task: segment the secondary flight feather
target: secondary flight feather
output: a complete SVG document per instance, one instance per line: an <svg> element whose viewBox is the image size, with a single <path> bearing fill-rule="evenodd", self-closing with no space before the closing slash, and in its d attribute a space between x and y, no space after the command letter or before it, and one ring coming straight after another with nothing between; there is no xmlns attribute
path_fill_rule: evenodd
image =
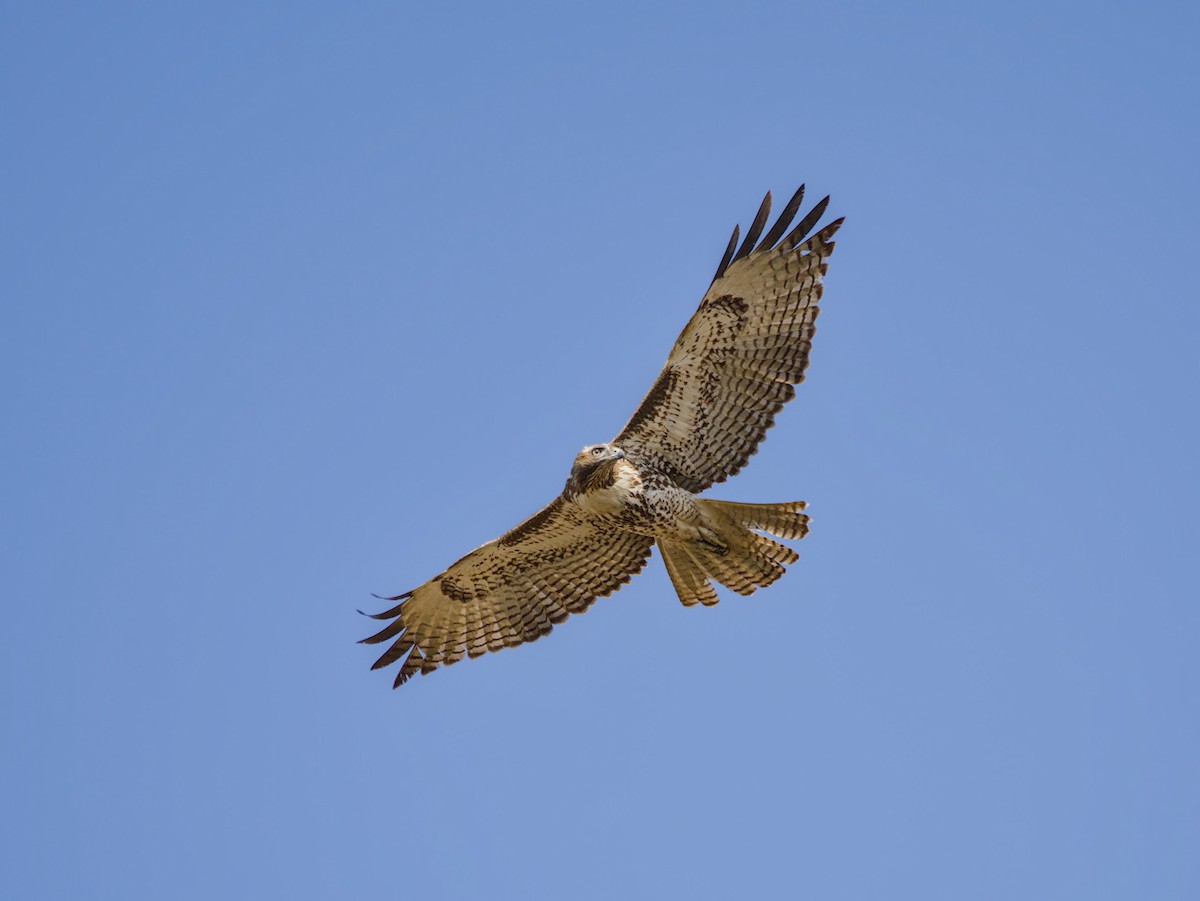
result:
<svg viewBox="0 0 1200 901"><path fill-rule="evenodd" d="M671 349L664 368L624 428L611 442L584 447L575 459L562 495L514 529L473 551L418 588L385 600L400 602L373 618L391 622L363 643L390 643L372 669L399 664L393 687L439 667L537 639L572 614L584 612L599 597L610 595L644 567L656 543L680 600L686 605L718 603L713 581L744 595L776 581L799 555L771 537L800 540L809 530L804 501L769 504L736 503L699 498L697 494L741 470L805 375L834 236L844 220L838 219L812 233L827 209L828 196L792 227L805 195L801 185L767 233L772 198L768 192L741 244L737 226L701 304Z"/></svg>

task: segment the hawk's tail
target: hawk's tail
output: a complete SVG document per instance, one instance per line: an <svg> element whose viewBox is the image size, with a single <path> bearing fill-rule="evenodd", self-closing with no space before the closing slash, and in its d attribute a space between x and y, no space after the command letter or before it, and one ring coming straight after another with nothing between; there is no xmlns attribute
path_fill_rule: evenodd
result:
<svg viewBox="0 0 1200 901"><path fill-rule="evenodd" d="M714 580L743 595L751 594L759 587L770 585L784 573L786 565L800 559L795 551L758 532L763 531L786 539L802 539L809 531L809 517L803 513L807 503L802 501L777 504L754 504L698 499L705 525L706 538L694 542L659 540L660 549L669 575L682 603L689 606L699 603L710 605L717 603L718 598L710 580Z"/></svg>

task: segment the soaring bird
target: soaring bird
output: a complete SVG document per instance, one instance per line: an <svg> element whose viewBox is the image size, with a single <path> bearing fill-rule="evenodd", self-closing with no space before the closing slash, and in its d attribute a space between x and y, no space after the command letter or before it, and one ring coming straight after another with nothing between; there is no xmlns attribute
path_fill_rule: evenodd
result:
<svg viewBox="0 0 1200 901"><path fill-rule="evenodd" d="M563 492L544 508L502 536L477 548L419 587L386 600L400 603L372 617L391 622L362 643L391 643L372 669L400 662L394 688L416 674L537 639L572 614L585 612L596 598L609 595L641 571L656 543L679 599L685 605L718 603L714 581L745 596L776 581L799 555L766 535L799 540L809 531L804 501L769 504L738 503L699 498L699 493L741 470L805 375L834 235L844 220L839 218L809 236L827 209L827 196L789 230L804 198L802 185L767 232L772 197L768 192L741 244L736 226L709 288L669 353L666 364L632 417L611 442L584 447L575 458Z"/></svg>

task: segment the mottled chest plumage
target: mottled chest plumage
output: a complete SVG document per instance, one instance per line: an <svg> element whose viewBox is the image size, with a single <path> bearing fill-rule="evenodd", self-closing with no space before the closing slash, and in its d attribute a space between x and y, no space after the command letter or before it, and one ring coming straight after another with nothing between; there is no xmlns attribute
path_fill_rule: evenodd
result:
<svg viewBox="0 0 1200 901"><path fill-rule="evenodd" d="M564 497L589 513L601 516L617 516L628 509L639 505L643 489L643 480L636 466L624 458L607 460L573 473L564 492Z"/></svg>
<svg viewBox="0 0 1200 901"><path fill-rule="evenodd" d="M695 511L695 498L691 493L681 488L663 473L637 460L628 459L623 454L618 458L605 460L595 464L576 465L564 491L564 498L589 514L606 520L621 527L644 534L658 534L664 530L673 532L679 523L693 518Z"/></svg>

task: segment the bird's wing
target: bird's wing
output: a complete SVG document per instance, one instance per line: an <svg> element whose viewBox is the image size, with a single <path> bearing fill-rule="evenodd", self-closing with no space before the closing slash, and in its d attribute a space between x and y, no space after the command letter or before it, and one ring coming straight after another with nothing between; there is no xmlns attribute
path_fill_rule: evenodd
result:
<svg viewBox="0 0 1200 901"><path fill-rule="evenodd" d="M393 642L372 668L384 667L404 658L393 685L397 687L418 672L424 674L462 659L536 640L572 614L585 611L596 598L613 592L644 567L655 539L595 524L574 505L559 498L514 529L466 555L441 574L412 591L388 599L402 602L373 618L393 621L363 643Z"/></svg>
<svg viewBox="0 0 1200 901"><path fill-rule="evenodd" d="M832 237L843 222L841 218L808 237L829 203L827 196L791 230L787 231L803 200L803 185L760 242L770 212L771 196L768 192L740 248L736 228L709 290L672 349L662 372L614 443L669 475L679 485L696 493L738 472L756 451L779 410L795 393L807 366L828 259L834 248Z"/></svg>

